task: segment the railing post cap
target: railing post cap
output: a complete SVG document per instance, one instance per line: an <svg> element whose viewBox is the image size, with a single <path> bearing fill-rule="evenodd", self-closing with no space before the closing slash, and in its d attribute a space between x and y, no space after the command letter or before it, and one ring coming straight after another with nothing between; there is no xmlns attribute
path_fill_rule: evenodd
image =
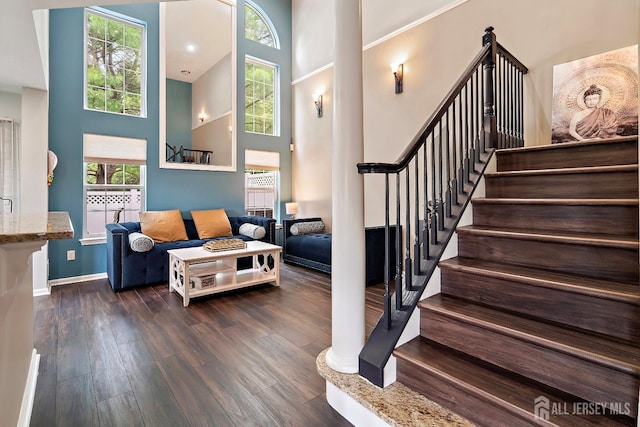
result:
<svg viewBox="0 0 640 427"><path fill-rule="evenodd" d="M489 26L485 28L485 32L489 33L493 32L494 28L493 26Z"/></svg>

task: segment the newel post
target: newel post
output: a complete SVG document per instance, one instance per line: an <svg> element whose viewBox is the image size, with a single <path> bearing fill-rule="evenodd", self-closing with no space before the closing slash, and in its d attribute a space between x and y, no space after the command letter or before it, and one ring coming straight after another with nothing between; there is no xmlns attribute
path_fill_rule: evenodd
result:
<svg viewBox="0 0 640 427"><path fill-rule="evenodd" d="M490 26L486 28L485 33L482 38L482 46L490 44L490 50L488 55L483 61L484 83L483 93L484 99L483 129L484 133L485 147L496 148L498 144L497 125L495 112L494 71L496 62L497 50L497 43L495 34L493 32L494 28Z"/></svg>

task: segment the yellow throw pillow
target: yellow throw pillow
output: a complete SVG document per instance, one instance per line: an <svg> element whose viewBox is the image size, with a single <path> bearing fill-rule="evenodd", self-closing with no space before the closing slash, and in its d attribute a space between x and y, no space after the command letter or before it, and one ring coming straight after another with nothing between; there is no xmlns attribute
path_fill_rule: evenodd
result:
<svg viewBox="0 0 640 427"><path fill-rule="evenodd" d="M152 211L140 212L140 224L142 233L150 237L156 242L169 242L183 240L188 240L187 234L180 210L176 209L167 211Z"/></svg>
<svg viewBox="0 0 640 427"><path fill-rule="evenodd" d="M218 209L216 210L191 211L192 217L200 239L230 236L232 235L232 230L231 225L224 209Z"/></svg>

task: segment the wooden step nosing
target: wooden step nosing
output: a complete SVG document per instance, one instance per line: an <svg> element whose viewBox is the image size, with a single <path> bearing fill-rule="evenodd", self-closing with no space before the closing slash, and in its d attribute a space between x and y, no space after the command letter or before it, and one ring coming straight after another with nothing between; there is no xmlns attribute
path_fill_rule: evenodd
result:
<svg viewBox="0 0 640 427"><path fill-rule="evenodd" d="M606 237L596 237L592 235L585 237L554 234L550 234L540 231L534 233L530 232L519 231L514 229L509 230L494 228L480 228L476 226L463 226L456 229L457 234L479 235L481 236L521 240L579 245L607 247L634 250L638 250L640 246L639 240L625 239L620 236L610 235Z"/></svg>
<svg viewBox="0 0 640 427"><path fill-rule="evenodd" d="M517 206L521 205L560 206L572 206L607 207L640 207L640 199L601 199L597 198L589 199L580 199L560 198L556 199L550 198L476 198L471 200L473 205L513 205Z"/></svg>
<svg viewBox="0 0 640 427"><path fill-rule="evenodd" d="M518 283L522 284L568 292L576 294L636 305L640 306L640 294L634 293L626 293L604 289L580 285L572 283L539 278L532 276L526 276L479 267L441 263L438 265L442 269L454 270L459 272L472 274L488 278L494 278Z"/></svg>
<svg viewBox="0 0 640 427"><path fill-rule="evenodd" d="M521 177L536 176L559 175L590 174L610 173L629 172L638 172L638 164L628 164L626 165L602 166L577 167L550 169L540 169L526 170L506 171L485 173L485 178Z"/></svg>
<svg viewBox="0 0 640 427"><path fill-rule="evenodd" d="M597 363L608 368L636 376L640 376L640 365L633 365L624 361L613 359L610 357L565 344L542 337L517 329L511 328L504 326L448 309L432 305L427 302L420 307L435 312L436 312L446 317L454 319L512 338L555 351L588 361L588 362Z"/></svg>
<svg viewBox="0 0 640 427"><path fill-rule="evenodd" d="M465 392L507 411L511 414L527 420L531 420L535 417L531 412L500 397L490 393L480 388L431 365L425 363L402 353L397 353L396 357L400 358L407 363L427 372L440 380L444 381L451 386L462 388Z"/></svg>
<svg viewBox="0 0 640 427"><path fill-rule="evenodd" d="M497 155L505 154L526 153L544 151L570 150L579 147L586 147L604 145L628 142L638 141L638 136L625 136L625 137L601 139L591 139L558 144L553 144L529 146L512 148L508 148L496 150Z"/></svg>

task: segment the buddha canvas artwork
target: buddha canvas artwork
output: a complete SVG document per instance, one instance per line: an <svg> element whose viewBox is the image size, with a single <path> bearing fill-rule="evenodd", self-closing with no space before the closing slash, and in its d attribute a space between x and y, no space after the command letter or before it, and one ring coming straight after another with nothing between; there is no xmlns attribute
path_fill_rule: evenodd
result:
<svg viewBox="0 0 640 427"><path fill-rule="evenodd" d="M638 134L638 46L635 45L553 66L552 143L558 143Z"/></svg>

